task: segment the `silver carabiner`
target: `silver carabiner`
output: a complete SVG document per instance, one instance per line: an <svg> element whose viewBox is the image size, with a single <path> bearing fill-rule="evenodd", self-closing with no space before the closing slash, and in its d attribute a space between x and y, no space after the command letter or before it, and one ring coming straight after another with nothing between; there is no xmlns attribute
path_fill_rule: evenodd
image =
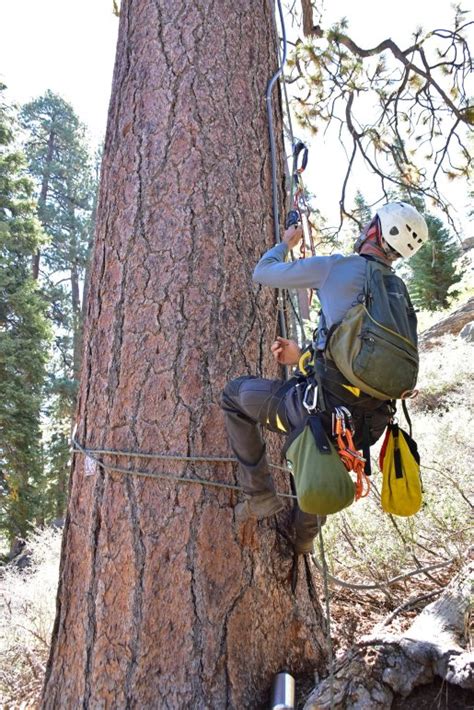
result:
<svg viewBox="0 0 474 710"><path fill-rule="evenodd" d="M303 405L309 414L315 410L317 405L317 387L313 384L309 383L306 388L303 399Z"/></svg>
<svg viewBox="0 0 474 710"><path fill-rule="evenodd" d="M347 426L350 430L352 435L353 434L355 433L352 416L351 412L346 407L341 405L339 409L340 409L342 413L345 418L345 422Z"/></svg>

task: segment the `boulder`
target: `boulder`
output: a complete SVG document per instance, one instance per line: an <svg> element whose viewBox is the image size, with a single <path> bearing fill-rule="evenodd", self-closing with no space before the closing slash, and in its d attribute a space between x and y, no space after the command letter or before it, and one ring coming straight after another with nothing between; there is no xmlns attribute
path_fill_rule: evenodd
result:
<svg viewBox="0 0 474 710"><path fill-rule="evenodd" d="M463 252L465 252L469 250L474 248L474 237L470 237L462 241L462 245Z"/></svg>
<svg viewBox="0 0 474 710"><path fill-rule="evenodd" d="M446 317L439 321L429 328L421 333L419 340L421 348L425 347L429 348L432 341L446 335L458 336L465 326L474 322L474 297L471 297L468 301L454 311Z"/></svg>
<svg viewBox="0 0 474 710"><path fill-rule="evenodd" d="M474 321L471 321L464 326L460 332L460 336L468 342L474 342Z"/></svg>

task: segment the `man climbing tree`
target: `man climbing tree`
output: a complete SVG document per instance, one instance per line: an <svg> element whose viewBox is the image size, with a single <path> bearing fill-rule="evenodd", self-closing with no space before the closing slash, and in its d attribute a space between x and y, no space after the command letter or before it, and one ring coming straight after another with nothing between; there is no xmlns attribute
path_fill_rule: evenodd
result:
<svg viewBox="0 0 474 710"><path fill-rule="evenodd" d="M361 372L354 381L349 373L341 372L331 356L332 333L355 304L365 302L368 309L377 296L375 285L380 278L386 286L381 293L386 303L375 304L378 320L386 331L389 325L394 339L397 326L401 334L392 350L385 342L379 349L374 327L371 334L370 366L377 378L378 388L382 386L384 371L391 374L385 379L392 384L395 365L394 349L399 352L408 338L411 342L410 351L416 352L416 317L405 286L389 266L401 257L411 257L428 240L428 229L425 220L414 207L403 202L385 204L366 226L355 246L356 254L345 257L341 255L315 256L302 260L286 261L290 249L296 247L304 235L301 227L293 225L286 230L282 242L267 252L258 263L253 276L257 282L277 288L309 288L317 290L321 306L321 314L310 352L311 365L306 364L289 382L241 376L226 386L222 402L231 444L240 464L240 476L247 498L236 507L236 518L243 522L250 518L265 518L279 512L284 507L275 492L258 423L290 436L308 421L308 417L313 413L330 437L334 434L334 418L341 411L349 412L355 447L363 450L367 462L371 461L369 449L383 433L393 414L389 399L360 382ZM317 513L326 490L326 480L319 491L315 482L315 511L296 509L294 550L300 554L312 552L314 538L321 523ZM296 342L279 337L271 347L275 357L281 365L297 365L302 354ZM365 336L363 331L350 340L346 338L345 348L358 347L357 342ZM328 464L322 463L322 475L326 479L332 475L336 487L338 479L331 471ZM299 503L299 487L300 471L294 470ZM401 369L409 369L408 358L404 356ZM310 406L308 396L314 388L315 395ZM411 388L417 383L415 374ZM339 446L340 455L347 455ZM377 275L370 276L372 268Z"/></svg>
<svg viewBox="0 0 474 710"><path fill-rule="evenodd" d="M264 96L267 82L278 66L272 2L216 3L154 0L127 0L122 4L119 36L105 148L89 296L71 489L64 539L57 615L43 695L43 707L257 707L265 703L272 676L283 666L308 679L323 665L326 646L320 609L304 559L294 595L288 582L292 560L286 517L236 527L233 520L235 468L228 460L216 462L212 457L229 455L218 403L224 384L241 372L270 375L276 370L270 348L277 331L274 292L252 288L252 270L263 252L272 246L271 181ZM274 478L279 493L289 493L287 477L277 472ZM274 111L276 134L280 136L281 120L278 108ZM269 460L279 463L275 448L268 445ZM195 481L169 481L174 476ZM232 488L216 488L216 481Z"/></svg>

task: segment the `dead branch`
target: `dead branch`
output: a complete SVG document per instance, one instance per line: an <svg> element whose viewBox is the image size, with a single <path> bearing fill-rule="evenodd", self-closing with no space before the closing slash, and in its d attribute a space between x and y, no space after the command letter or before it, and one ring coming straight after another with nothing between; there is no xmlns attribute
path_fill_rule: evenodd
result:
<svg viewBox="0 0 474 710"><path fill-rule="evenodd" d="M390 707L395 694L407 697L417 685L429 683L437 676L448 682L466 689L474 689L474 655L468 651L467 621L474 568L472 561L460 571L441 594L440 598L426 607L404 634L398 635L380 633L380 628L357 644L345 654L335 670L332 681L333 697L331 693L331 679L327 678L316 687L304 706L305 710L324 710L332 706L337 709L344 708L369 707L373 709Z"/></svg>
<svg viewBox="0 0 474 710"><path fill-rule="evenodd" d="M384 199L390 199L396 194L427 199L443 211L449 224L456 232L456 225L448 202L442 193L441 176L449 180L469 175L471 157L463 138L474 125L474 107L465 81L472 71L473 62L468 44L463 34L473 23L462 21L464 13L457 7L452 29L437 29L424 35L417 33L409 47L401 48L390 37L369 48L360 47L347 33L345 21L326 31L314 23L313 15L314 7L311 0L301 0L304 41L298 40L292 60L291 82L295 73L300 85L302 79L310 94L298 101L297 118L302 125L316 133L323 125L326 131L334 120L340 122L340 140L350 158L341 189L340 205L341 223L346 216L358 223L356 210L347 208L346 198L358 155L379 179ZM367 118L367 99L358 100L367 95L373 96L374 109L371 117Z"/></svg>

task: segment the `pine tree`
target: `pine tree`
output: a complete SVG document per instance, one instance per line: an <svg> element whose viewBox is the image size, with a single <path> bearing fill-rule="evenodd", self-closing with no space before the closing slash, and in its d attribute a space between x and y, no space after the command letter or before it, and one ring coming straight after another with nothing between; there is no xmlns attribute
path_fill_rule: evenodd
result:
<svg viewBox="0 0 474 710"><path fill-rule="evenodd" d="M371 221L373 215L370 207L361 191L357 189L356 195L354 200L355 204L355 208L353 212L353 215L363 227L365 225Z"/></svg>
<svg viewBox="0 0 474 710"><path fill-rule="evenodd" d="M45 375L49 330L45 314L47 305L40 291L38 282L33 279L30 266L32 257L44 242L44 236L36 216L36 207L32 198L34 186L25 173L26 161L20 152L12 148L14 124L10 109L0 102L0 472L3 502L0 514L0 526L11 542L25 536L31 524L42 516L41 503L43 476L40 423L41 398Z"/></svg>
<svg viewBox="0 0 474 710"><path fill-rule="evenodd" d="M456 263L461 255L461 250L439 218L429 214L424 214L428 225L430 239L409 261L411 272L407 279L407 284L413 301L416 306L430 311L440 310L448 307L450 303L459 293L451 287L461 280L463 273L457 269Z"/></svg>
<svg viewBox="0 0 474 710"><path fill-rule="evenodd" d="M33 269L34 276L39 277L41 260L43 264L43 276L49 283L53 305L52 314L54 322L60 332L56 340L63 366L58 384L59 388L72 380L77 384L80 366L82 322L80 288L87 262L91 239L92 214L97 182L84 127L80 122L71 106L59 96L48 90L45 95L25 105L21 112L22 124L28 136L25 146L30 172L37 184L39 216L44 229L51 238L48 248L36 254ZM70 401L71 416L75 406L75 388L66 388Z"/></svg>
<svg viewBox="0 0 474 710"><path fill-rule="evenodd" d="M349 236L353 243L348 243L347 238L343 243L344 249L351 250L354 242L359 236L362 230L371 220L373 216L372 210L364 196L360 190L357 190L354 200L354 204L350 212L351 220L351 224Z"/></svg>
<svg viewBox="0 0 474 710"><path fill-rule="evenodd" d="M54 325L55 346L49 366L49 393L46 413L49 421L46 457L46 464L49 483L48 514L57 517L64 512L66 484L69 468L68 437L75 408L81 360L83 317L81 291L92 240L93 218L97 179L84 127L69 104L51 91L47 91L44 95L24 106L21 112L22 125L27 135L25 149L29 164L29 170L37 185L39 216L43 227L50 237L50 243L35 254L32 267L34 277L43 282L51 304L50 315Z"/></svg>

